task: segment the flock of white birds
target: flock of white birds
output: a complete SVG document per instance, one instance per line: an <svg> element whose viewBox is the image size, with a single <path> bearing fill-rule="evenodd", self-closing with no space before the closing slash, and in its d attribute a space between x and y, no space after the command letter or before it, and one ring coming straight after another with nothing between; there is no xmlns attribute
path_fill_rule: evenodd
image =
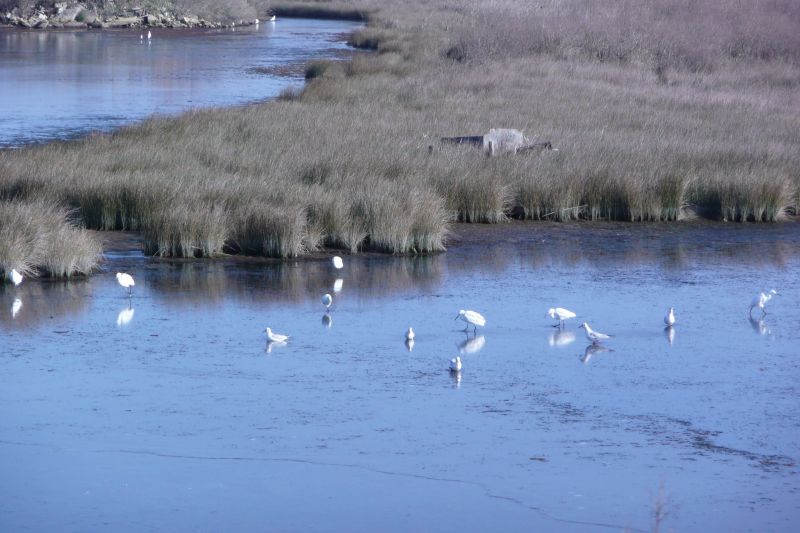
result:
<svg viewBox="0 0 800 533"><path fill-rule="evenodd" d="M591 342L584 356L584 362L590 358L593 353L609 350L601 346L603 342L609 340L612 336L592 329L586 321L578 327L584 330L586 338ZM475 334L478 328L486 325L486 318L477 311L461 309L456 316L455 320L461 319L466 324L465 331L472 327ZM752 318L753 309L757 309L766 316L766 307L772 298L779 293L773 289L767 292L762 292L754 297L749 308L749 314ZM558 321L555 327L561 329L565 327L566 321L576 317L576 313L565 308L555 307L548 310L546 315ZM130 274L118 272L116 278L119 284L128 291L128 298L132 297L132 292L136 282ZM264 331L270 344L284 345L289 341L290 336L273 332L269 326ZM320 298L326 310L326 314L322 321L328 326L332 323L328 311L333 304L333 298L331 294L327 293ZM674 307L670 307L663 319L667 330L671 333L676 320ZM18 286L23 282L24 276L15 269L11 269L7 276L14 286ZM462 370L463 365L459 355L450 360L449 371L457 374ZM405 335L406 344L410 351L413 346L415 335L413 328L409 327ZM332 264L337 271L344 267L344 261L339 255L332 258ZM340 292L344 281L339 277L334 284L334 292ZM15 316L21 306L21 302L16 298L12 310Z"/></svg>

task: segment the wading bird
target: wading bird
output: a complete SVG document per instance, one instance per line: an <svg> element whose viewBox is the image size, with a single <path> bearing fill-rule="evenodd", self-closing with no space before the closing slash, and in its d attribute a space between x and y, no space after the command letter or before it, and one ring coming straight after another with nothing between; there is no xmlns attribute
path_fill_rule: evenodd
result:
<svg viewBox="0 0 800 533"><path fill-rule="evenodd" d="M405 335L406 340L414 340L415 336L415 334L412 328L410 327L409 327Z"/></svg>
<svg viewBox="0 0 800 533"><path fill-rule="evenodd" d="M276 20L276 16L274 15L268 20L271 22L275 22Z"/></svg>
<svg viewBox="0 0 800 533"><path fill-rule="evenodd" d="M484 317L479 313L475 311L469 310L460 310L454 321L460 318L467 323L467 327L465 329L466 332L471 324L475 332L477 331L477 326L485 326L486 321Z"/></svg>
<svg viewBox="0 0 800 533"><path fill-rule="evenodd" d="M550 308L545 316L550 316L550 317L558 320L560 322L554 327L563 327L566 320L573 318L577 315L573 312L560 307L558 308Z"/></svg>
<svg viewBox="0 0 800 533"><path fill-rule="evenodd" d="M675 324L676 320L674 312L674 307L670 307L668 312L666 316L664 318L664 322L667 326L671 327Z"/></svg>
<svg viewBox="0 0 800 533"><path fill-rule="evenodd" d="M132 296L132 289L134 285L135 287L135 282L132 276L126 273L117 273L116 278L118 282L122 287L127 288L130 296Z"/></svg>
<svg viewBox="0 0 800 533"><path fill-rule="evenodd" d="M152 34L150 30L148 30L147 34L147 38L149 42L150 41L152 37Z"/></svg>
<svg viewBox="0 0 800 533"><path fill-rule="evenodd" d="M587 322L585 322L579 327L584 329L585 331L586 338L594 344L598 344L602 341L607 340L611 338L611 336L603 333L597 332L591 329Z"/></svg>
<svg viewBox="0 0 800 533"><path fill-rule="evenodd" d="M276 333L272 332L271 328L267 327L265 330L266 335L269 342L280 343L285 343L289 338L289 336Z"/></svg>
<svg viewBox="0 0 800 533"><path fill-rule="evenodd" d="M462 363L459 355L456 357L450 360L449 371L452 373L457 373L461 371L462 369Z"/></svg>
<svg viewBox="0 0 800 533"><path fill-rule="evenodd" d="M9 274L8 276L12 283L16 286L20 285L24 279L23 275L19 273L16 269L12 269Z"/></svg>
<svg viewBox="0 0 800 533"><path fill-rule="evenodd" d="M766 305L774 296L778 294L776 290L772 289L766 294L762 292L758 296L754 297L751 303L749 310L749 314L752 315L752 309L757 307L761 310L762 314L766 315Z"/></svg>
<svg viewBox="0 0 800 533"><path fill-rule="evenodd" d="M341 257L339 256L334 256L332 259L333 266L337 269L342 269L343 267L343 261Z"/></svg>
<svg viewBox="0 0 800 533"><path fill-rule="evenodd" d="M322 296L321 300L324 306L328 309L330 308L333 302L333 297L329 294L327 293Z"/></svg>

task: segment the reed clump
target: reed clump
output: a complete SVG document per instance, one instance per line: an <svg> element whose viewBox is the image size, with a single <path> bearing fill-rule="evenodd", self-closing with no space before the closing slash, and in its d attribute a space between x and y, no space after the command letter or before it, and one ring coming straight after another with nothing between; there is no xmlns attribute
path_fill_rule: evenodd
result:
<svg viewBox="0 0 800 533"><path fill-rule="evenodd" d="M77 275L86 275L96 270L100 262L102 249L98 239L72 222L72 214L65 208L43 201L5 201L0 201L0 272L5 277L13 268L26 276L44 276L56 278L67 278Z"/></svg>

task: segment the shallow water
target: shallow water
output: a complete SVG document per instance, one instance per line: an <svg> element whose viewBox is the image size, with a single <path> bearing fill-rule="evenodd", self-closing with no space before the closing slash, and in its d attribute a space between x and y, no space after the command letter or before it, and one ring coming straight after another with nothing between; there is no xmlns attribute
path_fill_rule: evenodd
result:
<svg viewBox="0 0 800 533"><path fill-rule="evenodd" d="M31 281L0 289L0 468L0 529L140 530L311 530L564 531L649 530L659 486L663 486L667 531L794 531L800 514L797 459L800 455L800 390L797 225L734 225L518 224L458 229L450 252L430 257L345 256L345 268L335 272L328 261L151 261L135 253L109 253L107 272L68 284ZM553 304L571 308L598 330L616 335L601 351L589 349L576 320L560 333L543 314ZM459 308L476 309L487 317L487 327L468 337L453 319ZM747 319L751 295L773 287L779 291L763 321ZM327 321L319 298L339 277L344 281ZM113 278L117 270L129 271L138 281L130 302ZM266 345L263 327L293 336L285 346ZM679 317L670 340L661 320L671 304ZM458 379L446 371L448 360L460 353L465 366ZM402 334L410 324L418 335L410 352Z"/></svg>
<svg viewBox="0 0 800 533"><path fill-rule="evenodd" d="M72 137L95 130L107 131L154 114L174 114L192 108L241 104L276 96L286 86L303 84L302 63L317 57L334 57L346 48L342 34L358 27L355 22L284 19L273 23L225 30L153 30L152 41L140 40L141 30L97 31L23 31L0 28L0 97L4 110L0 115L0 147Z"/></svg>

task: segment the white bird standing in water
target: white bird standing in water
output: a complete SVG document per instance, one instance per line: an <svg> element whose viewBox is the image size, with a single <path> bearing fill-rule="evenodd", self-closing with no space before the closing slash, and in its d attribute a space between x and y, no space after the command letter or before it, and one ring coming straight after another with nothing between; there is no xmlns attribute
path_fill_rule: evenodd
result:
<svg viewBox="0 0 800 533"><path fill-rule="evenodd" d="M461 356L456 356L456 357L450 360L449 370L453 373L457 373L461 371L462 369L462 363L460 357Z"/></svg>
<svg viewBox="0 0 800 533"><path fill-rule="evenodd" d="M148 30L147 34L147 38L149 42L150 41L152 37L152 34L150 30Z"/></svg>
<svg viewBox="0 0 800 533"><path fill-rule="evenodd" d="M8 276L9 278L15 286L17 286L21 284L24 278L22 274L19 273L16 269L12 269L9 274Z"/></svg>
<svg viewBox="0 0 800 533"><path fill-rule="evenodd" d="M328 293L327 293L322 296L321 300L324 306L328 309L330 308L333 302L333 300L332 296Z"/></svg>
<svg viewBox="0 0 800 533"><path fill-rule="evenodd" d="M609 335L592 330L586 321L579 327L584 329L587 339L594 344L598 344L602 341L607 340L612 337Z"/></svg>
<svg viewBox="0 0 800 533"><path fill-rule="evenodd" d="M464 331L468 330L469 325L473 326L475 333L477 330L477 326L485 326L486 321L484 317L479 313L475 311L469 310L460 310L458 314L454 320L461 318L465 322L468 324Z"/></svg>
<svg viewBox="0 0 800 533"><path fill-rule="evenodd" d="M341 257L339 256L334 256L332 259L333 266L337 269L342 269L343 267L343 261Z"/></svg>
<svg viewBox="0 0 800 533"><path fill-rule="evenodd" d="M752 315L752 309L756 307L760 309L763 315L767 314L765 309L766 305L774 296L778 294L776 290L772 289L767 293L761 293L753 298L749 310L749 314Z"/></svg>
<svg viewBox="0 0 800 533"><path fill-rule="evenodd" d="M122 287L127 288L130 296L132 295L132 289L134 285L135 287L135 282L132 276L126 273L117 273L116 278L118 282Z"/></svg>
<svg viewBox="0 0 800 533"><path fill-rule="evenodd" d="M414 340L415 336L415 334L412 328L410 327L409 327L405 335L406 340L410 340L408 341Z"/></svg>
<svg viewBox="0 0 800 533"><path fill-rule="evenodd" d="M557 319L560 323L555 327L563 327L566 320L573 318L577 315L573 312L560 307L558 308L550 308L545 316L549 316L552 318Z"/></svg>
<svg viewBox="0 0 800 533"><path fill-rule="evenodd" d="M670 307L668 312L666 316L664 318L664 323L669 327L673 326L675 324L676 320L674 312L674 307Z"/></svg>
<svg viewBox="0 0 800 533"><path fill-rule="evenodd" d="M281 343L285 343L289 338L289 336L276 333L272 332L271 327L266 327L265 331L267 338L270 342Z"/></svg>
<svg viewBox="0 0 800 533"><path fill-rule="evenodd" d="M276 20L276 16L274 15L268 20L271 22L275 22Z"/></svg>

